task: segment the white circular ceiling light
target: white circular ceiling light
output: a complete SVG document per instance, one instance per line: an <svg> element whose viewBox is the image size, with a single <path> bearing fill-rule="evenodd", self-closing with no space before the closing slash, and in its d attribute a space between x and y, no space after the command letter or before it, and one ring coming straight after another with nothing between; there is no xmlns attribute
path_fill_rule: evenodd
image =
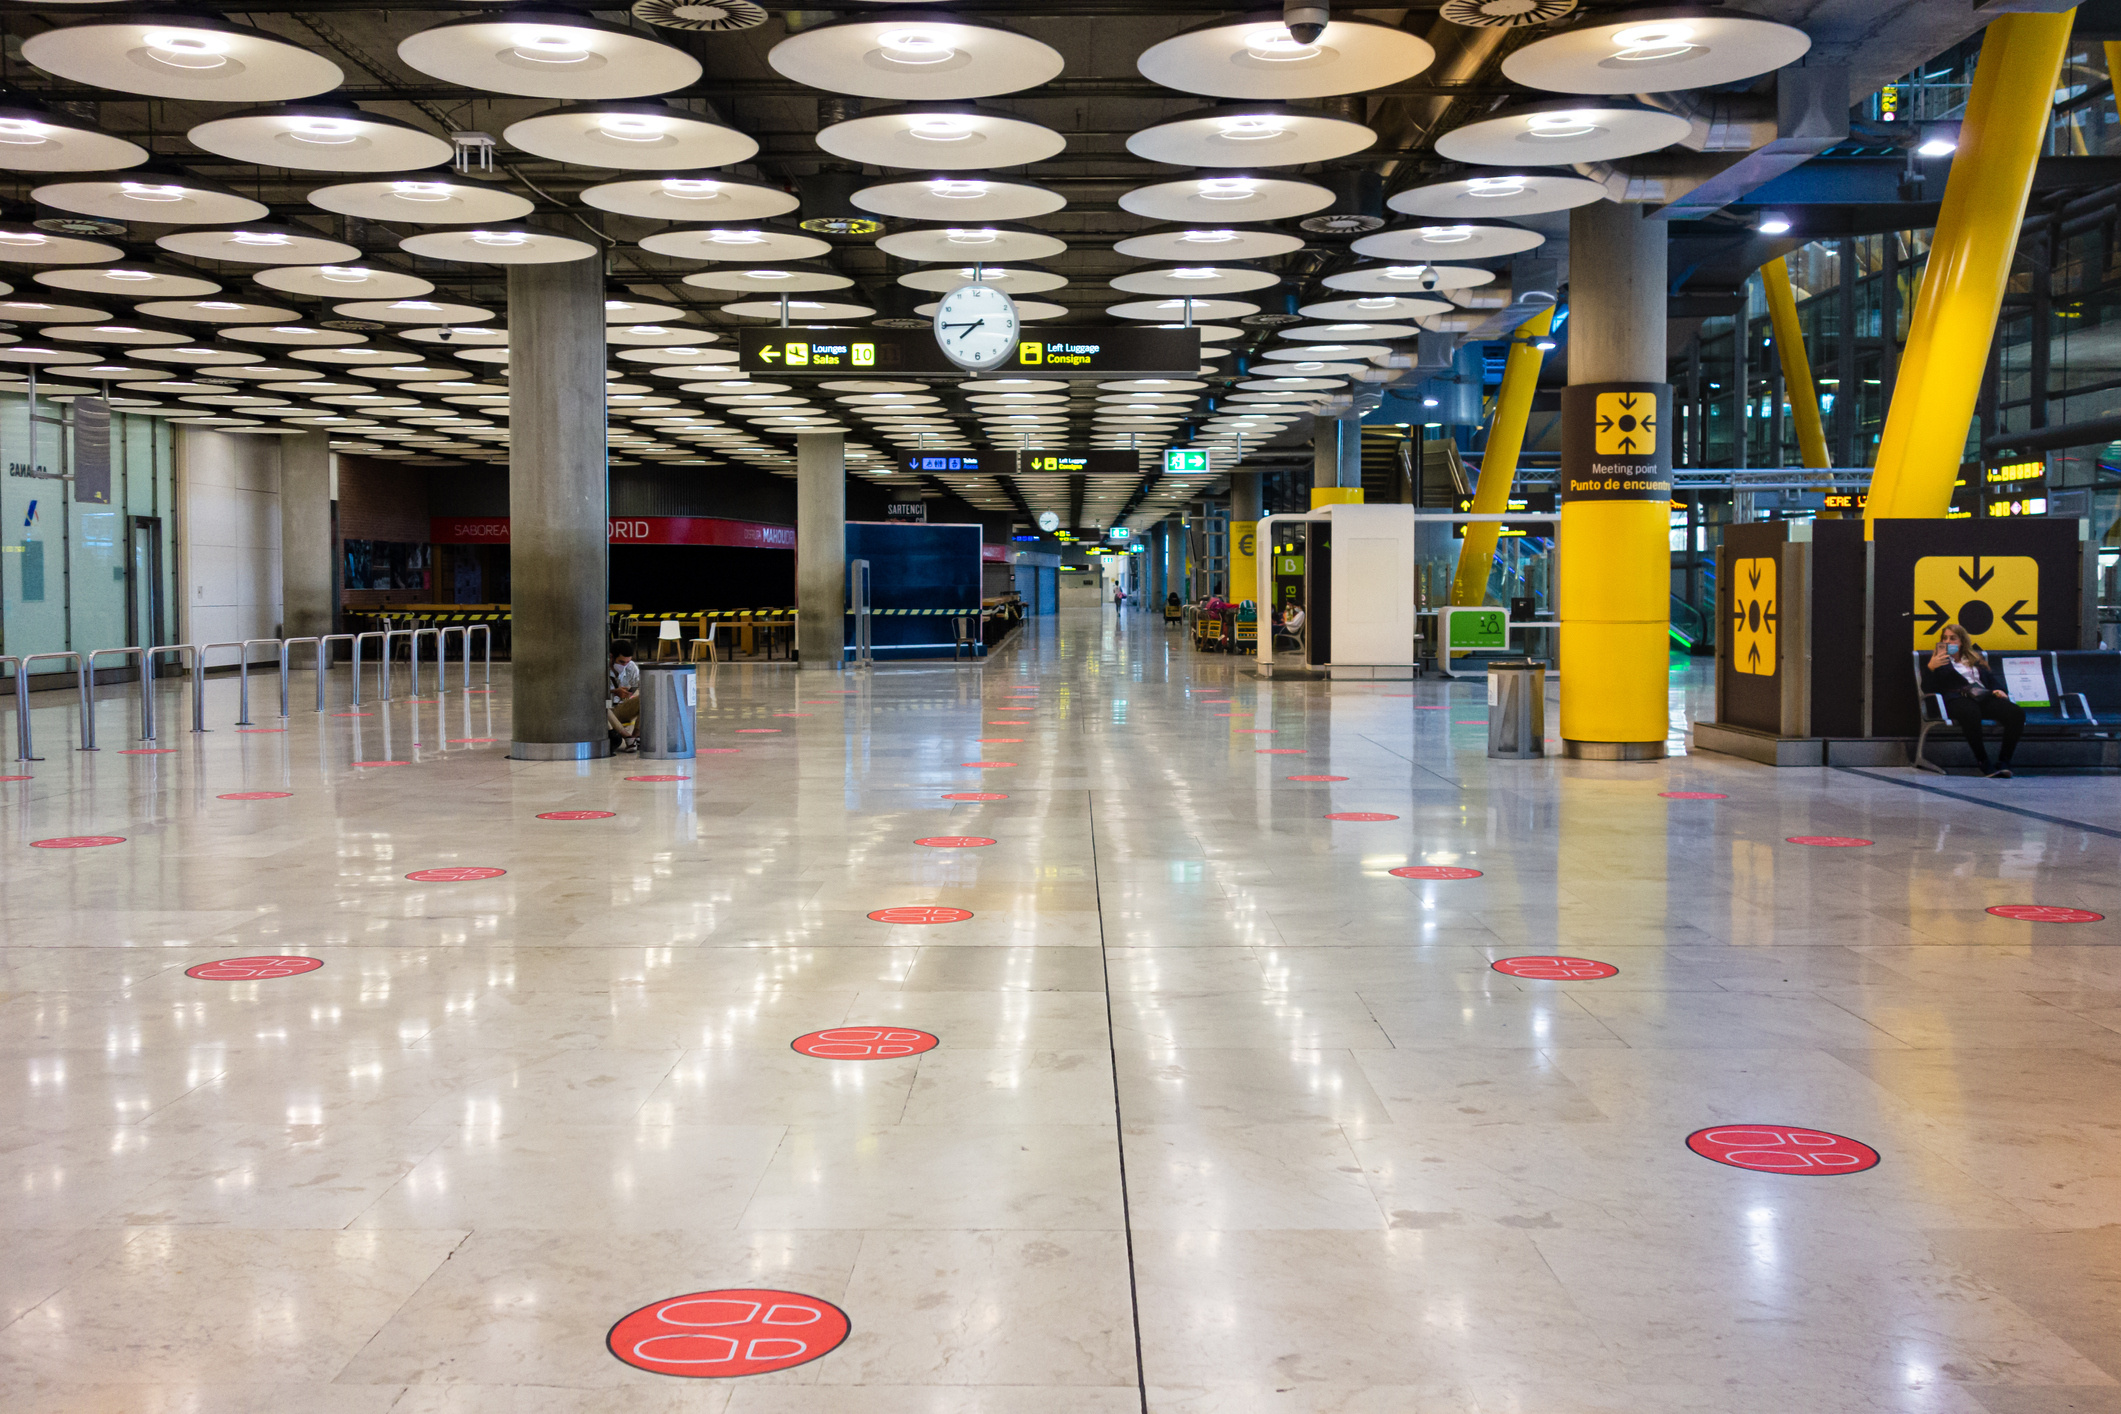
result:
<svg viewBox="0 0 2121 1414"><path fill-rule="evenodd" d="M1058 192L1029 182L985 176L968 178L940 174L918 179L883 182L858 189L850 197L855 206L878 215L908 220L981 222L1022 220L1050 214L1063 208L1067 200Z"/></svg>
<svg viewBox="0 0 2121 1414"><path fill-rule="evenodd" d="M1188 300L1181 298L1125 302L1109 307L1106 313L1121 319L1151 321L1174 328L1186 316ZM1191 300L1191 312L1196 328L1203 320L1234 319L1259 312L1259 306L1251 302L1213 298L1196 298Z"/></svg>
<svg viewBox="0 0 2121 1414"><path fill-rule="evenodd" d="M805 234L760 227L731 226L669 230L643 237L639 243L643 250L673 258L734 263L743 262L807 260L830 253L830 242Z"/></svg>
<svg viewBox="0 0 2121 1414"><path fill-rule="evenodd" d="M104 171L133 168L149 160L148 149L125 139L106 134L87 122L44 110L16 105L0 105L0 169L19 172L63 172Z"/></svg>
<svg viewBox="0 0 2121 1414"><path fill-rule="evenodd" d="M597 254L599 248L590 242L520 225L501 225L464 230L422 232L401 239L400 248L413 255L460 262L505 265L550 263L585 259Z"/></svg>
<svg viewBox="0 0 2121 1414"><path fill-rule="evenodd" d="M1278 167L1328 161L1362 152L1376 143L1375 130L1349 119L1272 104L1230 104L1192 112L1137 132L1126 140L1127 151L1147 160L1183 166L1218 168Z"/></svg>
<svg viewBox="0 0 2121 1414"><path fill-rule="evenodd" d="M1409 225L1390 229L1357 239L1350 247L1355 254L1395 261L1463 260L1492 258L1531 250L1544 243L1545 237L1537 231L1510 225L1461 223Z"/></svg>
<svg viewBox="0 0 2121 1414"><path fill-rule="evenodd" d="M1131 272L1114 278L1110 282L1113 288L1126 293L1153 295L1203 296L1237 294L1269 288L1280 283L1280 277L1272 272L1251 267L1204 264L1193 266L1176 266Z"/></svg>
<svg viewBox="0 0 2121 1414"><path fill-rule="evenodd" d="M947 266L911 272L898 277L897 283L908 288L942 294L966 284L978 283L992 286L1014 296L1042 293L1064 287L1069 282L1065 276L1049 270L1028 266L982 265Z"/></svg>
<svg viewBox="0 0 2121 1414"><path fill-rule="evenodd" d="M1599 95L1679 91L1741 82L1778 69L1806 55L1812 42L1802 29L1739 11L1681 5L1591 16L1565 30L1531 41L1503 59L1503 74L1515 83L1552 92Z"/></svg>
<svg viewBox="0 0 2121 1414"><path fill-rule="evenodd" d="M1453 161L1506 168L1522 165L1556 166L1613 160L1655 151L1686 138L1692 123L1678 115L1629 100L1592 99L1573 102L1558 99L1501 110L1476 119L1439 135L1433 144L1438 155Z"/></svg>
<svg viewBox="0 0 2121 1414"><path fill-rule="evenodd" d="M529 214L535 208L532 201L491 184L462 179L448 169L364 181L333 184L311 190L307 201L322 210L369 220L385 220L416 224L459 224L515 221Z"/></svg>
<svg viewBox="0 0 2121 1414"><path fill-rule="evenodd" d="M753 267L697 272L683 276L683 283L697 288L732 293L756 294L811 293L850 288L854 283L851 278L827 267L813 266L762 265Z"/></svg>
<svg viewBox="0 0 2121 1414"><path fill-rule="evenodd" d="M120 260L124 253L119 247L83 237L45 232L20 222L0 222L0 263L43 265L81 265Z"/></svg>
<svg viewBox="0 0 2121 1414"><path fill-rule="evenodd" d="M1241 99L1300 99L1357 93L1400 82L1424 71L1435 61L1435 50L1426 41L1393 26L1354 17L1335 16L1311 43L1292 36L1279 11L1260 11L1235 20L1214 20L1150 47L1139 56L1138 70L1153 82L1182 92Z"/></svg>
<svg viewBox="0 0 2121 1414"><path fill-rule="evenodd" d="M268 214L268 206L220 185L171 169L154 168L130 170L125 177L78 177L44 183L31 189L31 199L57 209L105 219L183 225L263 220ZM4 149L0 149L0 165L5 163Z"/></svg>
<svg viewBox="0 0 2121 1414"><path fill-rule="evenodd" d="M875 240L876 249L887 255L915 262L961 262L973 259L1002 262L1040 260L1063 253L1068 248L1065 240L1030 228L986 223L960 226L931 226L890 233Z"/></svg>
<svg viewBox="0 0 2121 1414"><path fill-rule="evenodd" d="M193 127L186 136L194 145L215 155L260 166L324 172L399 172L437 166L453 160L454 146L448 141L409 124L342 104L291 104L208 120Z"/></svg>
<svg viewBox="0 0 2121 1414"><path fill-rule="evenodd" d="M781 41L767 54L769 64L784 76L824 92L903 100L938 101L984 97L1035 87L1057 76L1065 66L1063 56L1050 46L1012 30L948 12L902 11L885 18L854 17L806 29Z"/></svg>
<svg viewBox="0 0 2121 1414"><path fill-rule="evenodd" d="M50 74L115 92L194 101L273 102L306 97L331 90L344 80L342 69L321 55L272 35L211 16L179 13L107 15L61 25L22 40L22 57Z"/></svg>
<svg viewBox="0 0 2121 1414"><path fill-rule="evenodd" d="M754 221L784 214L798 206L798 197L784 189L752 180L711 172L673 172L609 182L582 190L581 201L598 209L626 216L679 221Z"/></svg>
<svg viewBox="0 0 2121 1414"><path fill-rule="evenodd" d="M1265 259L1295 252L1303 247L1303 237L1276 231L1214 226L1197 226L1154 232L1118 241L1113 248L1118 254L1132 258L1203 263L1217 261Z"/></svg>
<svg viewBox="0 0 2121 1414"><path fill-rule="evenodd" d="M370 299L412 298L426 295L435 288L431 282L409 274L360 266L323 265L277 268L255 272L251 277L255 283L279 292L335 299L365 298Z"/></svg>
<svg viewBox="0 0 2121 1414"><path fill-rule="evenodd" d="M396 48L400 59L415 70L441 80L492 93L573 100L632 98L668 92L695 83L703 72L699 62L683 50L574 11L512 10L499 14L479 14L442 23L406 37Z"/></svg>
<svg viewBox="0 0 2121 1414"><path fill-rule="evenodd" d="M968 103L920 103L870 112L827 126L815 135L822 150L847 161L897 169L956 171L1017 166L1049 159L1066 149L1066 138L1059 132L1022 119L979 109Z"/></svg>
<svg viewBox="0 0 2121 1414"><path fill-rule="evenodd" d="M1416 261L1409 263L1383 263L1368 265L1327 276L1321 281L1327 288L1355 293L1418 296L1487 285L1495 279L1495 273L1478 267L1439 265Z"/></svg>
<svg viewBox="0 0 2121 1414"><path fill-rule="evenodd" d="M1305 215L1331 205L1335 197L1331 189L1306 181L1233 172L1176 179L1134 189L1120 196L1118 205L1128 213L1163 220L1187 222L1243 221L1248 222L1277 221Z"/></svg>
<svg viewBox="0 0 2121 1414"><path fill-rule="evenodd" d="M221 285L195 271L174 269L140 262L124 261L96 268L59 269L40 271L34 277L38 283L56 288L122 299L203 297L219 293Z"/></svg>
<svg viewBox="0 0 2121 1414"><path fill-rule="evenodd" d="M758 142L748 134L695 112L656 100L570 104L511 123L502 132L507 144L537 156L574 165L631 170L672 170L716 167L749 160L758 150Z"/></svg>
<svg viewBox="0 0 2121 1414"><path fill-rule="evenodd" d="M263 265L342 263L362 258L358 248L305 229L267 223L251 223L232 229L191 230L171 233L156 239L157 247L194 258Z"/></svg>
<svg viewBox="0 0 2121 1414"><path fill-rule="evenodd" d="M1397 192L1387 199L1388 208L1407 215L1452 220L1504 219L1563 211L1605 199L1608 194L1602 183L1574 175L1549 171L1518 172L1502 169L1429 184Z"/></svg>

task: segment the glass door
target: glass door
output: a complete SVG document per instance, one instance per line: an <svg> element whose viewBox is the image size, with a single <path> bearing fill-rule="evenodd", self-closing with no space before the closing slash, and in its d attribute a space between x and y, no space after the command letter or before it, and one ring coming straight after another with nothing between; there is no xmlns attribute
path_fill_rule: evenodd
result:
<svg viewBox="0 0 2121 1414"><path fill-rule="evenodd" d="M161 521L159 517L132 516L130 522L127 568L127 645L151 648L165 643Z"/></svg>

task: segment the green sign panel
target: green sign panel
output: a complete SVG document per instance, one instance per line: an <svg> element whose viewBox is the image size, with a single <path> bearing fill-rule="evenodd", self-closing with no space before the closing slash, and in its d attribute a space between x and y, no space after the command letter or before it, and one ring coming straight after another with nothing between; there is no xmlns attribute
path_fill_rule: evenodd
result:
<svg viewBox="0 0 2121 1414"><path fill-rule="evenodd" d="M1206 448L1188 448L1172 447L1166 449L1164 455L1164 472L1174 474L1202 474L1212 471L1210 450Z"/></svg>
<svg viewBox="0 0 2121 1414"><path fill-rule="evenodd" d="M1449 615L1449 648L1453 650L1501 649L1507 647L1507 614L1504 609L1489 609L1456 611Z"/></svg>

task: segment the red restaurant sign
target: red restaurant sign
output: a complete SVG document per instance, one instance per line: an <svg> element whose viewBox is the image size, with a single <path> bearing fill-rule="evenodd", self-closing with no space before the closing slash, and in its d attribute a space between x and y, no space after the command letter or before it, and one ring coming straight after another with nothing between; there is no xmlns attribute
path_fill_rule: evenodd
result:
<svg viewBox="0 0 2121 1414"><path fill-rule="evenodd" d="M608 520L608 537L611 544L677 545L783 549L795 549L795 527L707 517L632 517ZM510 540L510 517L431 517L430 542L438 544L507 544Z"/></svg>

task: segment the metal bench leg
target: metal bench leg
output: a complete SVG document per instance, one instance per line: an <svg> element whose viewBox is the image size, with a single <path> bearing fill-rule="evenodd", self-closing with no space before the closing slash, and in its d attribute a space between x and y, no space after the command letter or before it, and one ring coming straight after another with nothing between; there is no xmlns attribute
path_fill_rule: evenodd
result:
<svg viewBox="0 0 2121 1414"><path fill-rule="evenodd" d="M1915 769L1936 774L1947 774L1943 767L1928 761L1925 754L1927 737L1933 728L1940 724L1924 721L1921 726L1912 764Z"/></svg>

